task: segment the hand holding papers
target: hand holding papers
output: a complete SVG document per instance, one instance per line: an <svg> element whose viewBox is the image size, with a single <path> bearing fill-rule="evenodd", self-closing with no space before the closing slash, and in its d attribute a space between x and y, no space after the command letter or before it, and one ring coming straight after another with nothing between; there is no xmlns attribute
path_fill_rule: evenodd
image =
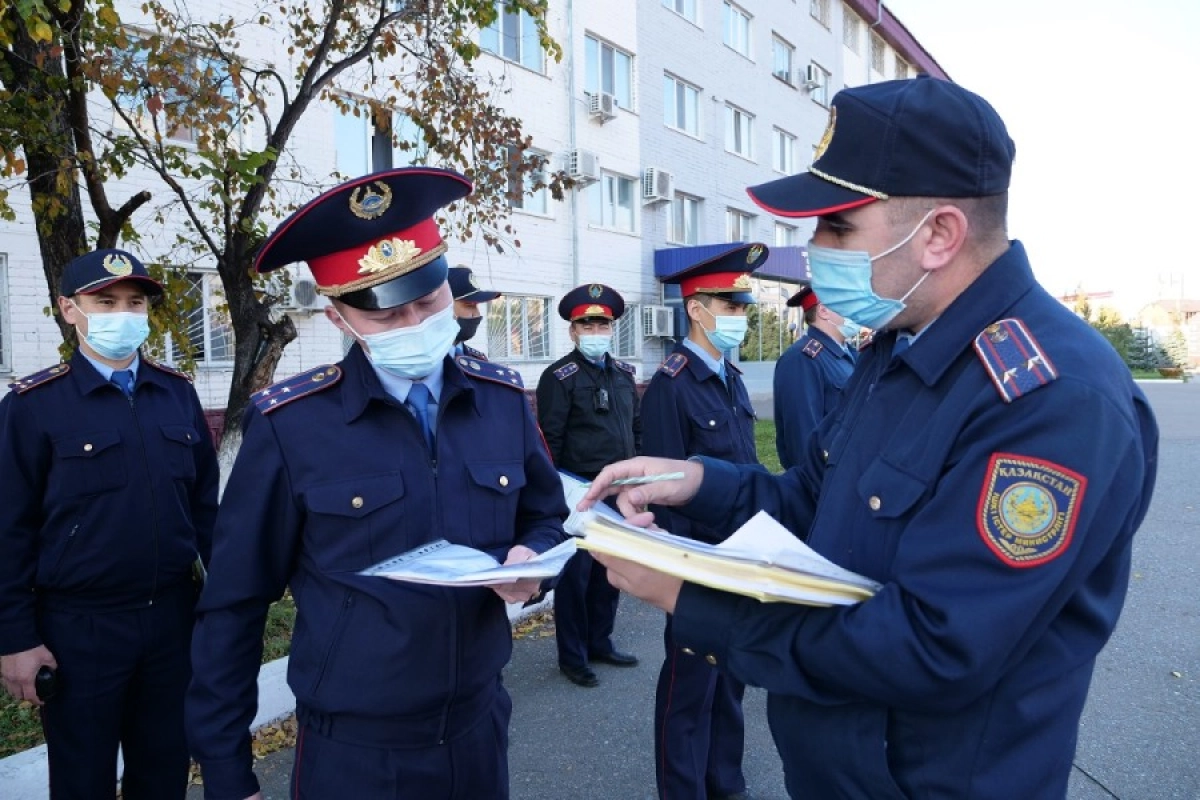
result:
<svg viewBox="0 0 1200 800"><path fill-rule="evenodd" d="M503 565L487 553L465 546L451 543L443 539L424 545L363 570L360 574L377 576L407 582L452 586L492 586L510 583L527 578L548 578L558 575L576 549L575 540L569 538L557 546L525 562Z"/></svg>

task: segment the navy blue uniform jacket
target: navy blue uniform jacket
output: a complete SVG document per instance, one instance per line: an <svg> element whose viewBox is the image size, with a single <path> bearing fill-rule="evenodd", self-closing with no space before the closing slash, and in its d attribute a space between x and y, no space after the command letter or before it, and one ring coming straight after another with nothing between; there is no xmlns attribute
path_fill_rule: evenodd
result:
<svg viewBox="0 0 1200 800"><path fill-rule="evenodd" d="M249 729L255 709L256 685L267 608L289 585L297 608L287 679L300 705L318 712L375 721L389 732L379 747L429 746L458 737L490 711L512 644L505 604L489 587L451 588L397 582L356 574L377 562L439 538L485 550L501 560L518 543L541 553L562 541L566 510L561 488L520 385L502 385L480 377L503 369L491 363L476 371L447 359L438 411L436 457L430 453L414 417L385 390L357 344L342 362L284 382L284 387L337 381L332 386L291 401L278 385L247 410L241 447L223 498L215 532L212 570L200 603L193 648L194 676L187 707L189 736L210 797L244 797L255 791Z"/></svg>
<svg viewBox="0 0 1200 800"><path fill-rule="evenodd" d="M41 645L35 618L36 606L84 612L102 612L146 607L162 592L191 580L192 566L198 554L207 562L217 505L218 469L214 448L196 392L185 376L141 359L132 401L106 379L78 352L69 362L18 383L0 404L0 608L0 654L20 652Z"/></svg>
<svg viewBox="0 0 1200 800"><path fill-rule="evenodd" d="M770 719L792 797L899 799L1063 798L1094 661L1116 624L1129 581L1132 538L1150 501L1157 465L1157 426L1147 402L1108 343L1036 284L1022 248L1016 241L894 362L889 359L895 335L883 334L865 351L837 409L823 424L803 463L779 477L705 460L704 484L684 513L731 527L764 508L831 560L884 583L882 591L858 606L826 609L770 605L685 584L675 612L675 636L680 644L714 656L734 677L769 690ZM1041 362L1013 359L993 377L974 348L993 344L1003 319L1018 319L1042 348ZM1004 402L1000 394L1043 368L1049 360L1058 378Z"/></svg>
<svg viewBox="0 0 1200 800"><path fill-rule="evenodd" d="M776 364L773 378L774 396L774 415L777 451L782 465L787 470L798 463L820 421L833 410L854 368L855 360L844 347L818 328L810 326L807 333L785 351Z"/></svg>

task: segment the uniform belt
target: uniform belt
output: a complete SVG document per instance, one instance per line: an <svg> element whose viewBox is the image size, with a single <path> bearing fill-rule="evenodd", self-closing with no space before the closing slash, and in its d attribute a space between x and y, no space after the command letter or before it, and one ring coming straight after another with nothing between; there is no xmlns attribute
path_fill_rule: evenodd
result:
<svg viewBox="0 0 1200 800"><path fill-rule="evenodd" d="M157 588L151 604L149 594L111 593L62 592L42 589L37 591L37 607L39 611L78 613L107 613L138 610L178 599L188 599L194 601L198 593L197 587L189 577Z"/></svg>

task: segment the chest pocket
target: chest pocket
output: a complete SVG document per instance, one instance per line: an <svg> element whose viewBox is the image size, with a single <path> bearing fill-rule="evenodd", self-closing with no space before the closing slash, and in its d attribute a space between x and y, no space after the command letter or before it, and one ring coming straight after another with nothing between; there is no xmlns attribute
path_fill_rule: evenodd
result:
<svg viewBox="0 0 1200 800"><path fill-rule="evenodd" d="M186 480L194 479L196 473L194 453L194 447L199 443L199 436L191 426L181 425L162 425L161 430L164 440L164 447L167 464L171 477Z"/></svg>
<svg viewBox="0 0 1200 800"><path fill-rule="evenodd" d="M494 462L472 462L467 464L469 483L468 496L465 500L469 505L471 523L467 543L477 548L496 548L509 545L513 542L520 492L526 483L523 461L498 461Z"/></svg>
<svg viewBox="0 0 1200 800"><path fill-rule="evenodd" d="M359 570L411 548L426 540L423 533L406 531L406 521L403 514L404 483L401 474L397 472L355 478L311 486L305 493L305 506L308 512L308 520L305 529L307 551L322 569L334 571Z"/></svg>
<svg viewBox="0 0 1200 800"><path fill-rule="evenodd" d="M78 496L96 494L121 488L127 484L127 468L124 448L119 431L111 430L64 437L53 442L55 484L63 496Z"/></svg>
<svg viewBox="0 0 1200 800"><path fill-rule="evenodd" d="M885 456L875 460L862 474L857 485L859 497L873 518L879 520L899 519L913 510L928 489L928 482L888 462Z"/></svg>

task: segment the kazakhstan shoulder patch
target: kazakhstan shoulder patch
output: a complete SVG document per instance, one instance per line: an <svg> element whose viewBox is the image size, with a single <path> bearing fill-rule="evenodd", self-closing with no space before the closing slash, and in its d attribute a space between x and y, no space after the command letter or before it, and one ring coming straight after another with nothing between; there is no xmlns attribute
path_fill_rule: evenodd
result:
<svg viewBox="0 0 1200 800"><path fill-rule="evenodd" d="M522 379L518 371L499 365L493 362L474 359L464 356L460 356L456 359L456 363L464 373L471 377L503 385L520 390L524 388Z"/></svg>
<svg viewBox="0 0 1200 800"><path fill-rule="evenodd" d="M1003 401L1007 404L1057 379L1057 372L1040 346L1021 321L1016 319L1002 319L990 325L975 338L974 347Z"/></svg>
<svg viewBox="0 0 1200 800"><path fill-rule="evenodd" d="M801 352L810 358L816 358L824 348L822 343L814 339L811 339L802 347Z"/></svg>
<svg viewBox="0 0 1200 800"><path fill-rule="evenodd" d="M1051 561L1066 551L1070 544L1081 507L1087 483L1086 477L1059 465L1041 459L1005 453L995 453L991 458L979 499L977 525L984 542L1002 562L1012 567L1034 567Z"/></svg>
<svg viewBox="0 0 1200 800"><path fill-rule="evenodd" d="M18 394L23 394L32 389L66 375L70 370L70 365L66 363L60 363L9 383L9 389Z"/></svg>
<svg viewBox="0 0 1200 800"><path fill-rule="evenodd" d="M553 372L554 376L560 381L564 380L579 371L579 366L574 362L569 362Z"/></svg>
<svg viewBox="0 0 1200 800"><path fill-rule="evenodd" d="M659 366L658 371L663 373L673 378L681 372L688 362L688 357L680 353L673 353Z"/></svg>
<svg viewBox="0 0 1200 800"><path fill-rule="evenodd" d="M323 365L295 375L257 392L251 396L251 400L260 412L265 415L273 412L294 401L327 389L337 384L343 376L342 370L336 365Z"/></svg>

